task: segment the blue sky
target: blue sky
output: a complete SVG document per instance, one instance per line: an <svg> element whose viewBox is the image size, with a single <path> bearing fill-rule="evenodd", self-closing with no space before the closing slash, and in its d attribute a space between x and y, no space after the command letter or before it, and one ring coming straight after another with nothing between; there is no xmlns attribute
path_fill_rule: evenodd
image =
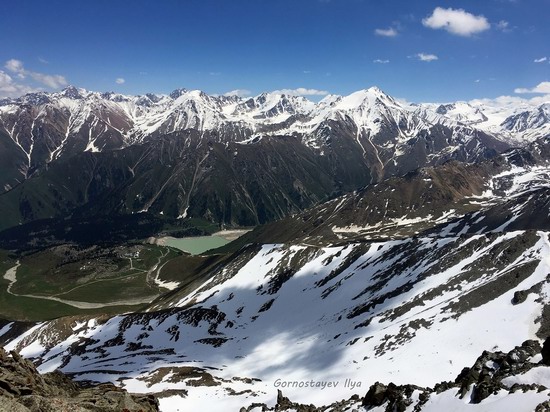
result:
<svg viewBox="0 0 550 412"><path fill-rule="evenodd" d="M102 1L33 1L7 2L0 16L0 96L14 95L35 89L54 90L68 84L92 90L139 94L148 92L167 93L180 86L220 94L237 89L253 94L271 90L292 89L318 97L326 92L344 94L375 85L393 95L412 101L445 101L495 97L505 95L537 96L529 91L547 92L550 78L550 0L438 0L270 0Z"/></svg>

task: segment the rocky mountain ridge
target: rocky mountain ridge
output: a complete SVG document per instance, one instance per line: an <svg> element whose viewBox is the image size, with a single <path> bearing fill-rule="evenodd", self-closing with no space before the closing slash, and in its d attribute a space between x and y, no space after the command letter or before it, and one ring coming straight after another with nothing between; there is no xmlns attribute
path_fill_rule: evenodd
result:
<svg viewBox="0 0 550 412"><path fill-rule="evenodd" d="M158 411L158 402L153 396L131 395L125 391L111 384L105 384L89 387L83 387L70 380L67 376L59 372L54 372L42 375L38 373L32 362L21 357L15 352L8 353L0 347L0 412L89 412L118 412L123 410L129 412L149 412Z"/></svg>

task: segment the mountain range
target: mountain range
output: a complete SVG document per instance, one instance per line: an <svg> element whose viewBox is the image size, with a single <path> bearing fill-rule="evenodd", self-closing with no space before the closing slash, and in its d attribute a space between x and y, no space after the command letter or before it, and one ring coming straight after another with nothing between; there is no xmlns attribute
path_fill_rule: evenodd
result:
<svg viewBox="0 0 550 412"><path fill-rule="evenodd" d="M178 89L167 95L126 96L114 93L99 93L68 87L61 92L29 94L17 99L4 99L0 103L0 204L4 212L0 220L0 229L45 219L146 213L173 220L191 217L229 226L251 226L271 221L298 212L330 198L391 176L403 175L420 167L437 165L452 159L467 162L490 158L513 145L523 145L549 133L548 105L503 107L463 102L443 105L406 103L393 98L375 87L343 96L328 95L316 104L302 97L275 93L264 93L252 98L232 96L210 96L202 92Z"/></svg>

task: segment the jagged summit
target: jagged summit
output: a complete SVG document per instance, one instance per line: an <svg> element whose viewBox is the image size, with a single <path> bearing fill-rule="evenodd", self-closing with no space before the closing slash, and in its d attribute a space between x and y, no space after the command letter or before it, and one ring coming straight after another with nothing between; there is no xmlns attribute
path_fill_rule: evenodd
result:
<svg viewBox="0 0 550 412"><path fill-rule="evenodd" d="M183 94L187 92L187 90L183 88L179 88L172 91L169 95L172 99L176 99L182 95Z"/></svg>
<svg viewBox="0 0 550 412"><path fill-rule="evenodd" d="M63 89L63 90L59 93L65 97L75 99L80 99L83 97L80 90L78 89L74 86L70 85ZM83 93L86 90L82 89L81 89Z"/></svg>

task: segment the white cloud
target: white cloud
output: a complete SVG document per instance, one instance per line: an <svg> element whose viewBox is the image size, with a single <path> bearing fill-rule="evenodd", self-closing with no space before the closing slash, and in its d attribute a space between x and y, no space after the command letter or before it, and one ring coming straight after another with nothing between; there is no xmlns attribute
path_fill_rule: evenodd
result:
<svg viewBox="0 0 550 412"><path fill-rule="evenodd" d="M504 20L501 20L495 25L497 29L502 31L505 32L511 32L512 30L512 29L509 24L509 22Z"/></svg>
<svg viewBox="0 0 550 412"><path fill-rule="evenodd" d="M546 57L542 57L540 58L536 59L535 58L534 63L542 63L547 61L549 59Z"/></svg>
<svg viewBox="0 0 550 412"><path fill-rule="evenodd" d="M251 95L251 91L246 89L236 89L223 94L225 95L223 96L230 96L247 97Z"/></svg>
<svg viewBox="0 0 550 412"><path fill-rule="evenodd" d="M519 94L550 94L550 81L545 81L540 83L536 86L532 88L517 88L513 91Z"/></svg>
<svg viewBox="0 0 550 412"><path fill-rule="evenodd" d="M115 83L119 84L123 84L125 83L125 79L123 78L117 78L115 81Z"/></svg>
<svg viewBox="0 0 550 412"><path fill-rule="evenodd" d="M485 98L483 99L475 99L470 101L469 103L475 106L480 105L484 105L496 107L515 109L524 105L537 106L543 103L550 102L550 94L546 94L548 95L538 96L530 99L526 99L516 96L500 96L496 98L492 99Z"/></svg>
<svg viewBox="0 0 550 412"><path fill-rule="evenodd" d="M10 71L14 73L21 79L25 79L28 77L32 78L33 80L46 86L53 89L59 88L67 85L68 83L64 76L58 75L50 75L37 72L30 71L25 69L22 61L15 59L9 59L5 64L5 68Z"/></svg>
<svg viewBox="0 0 550 412"><path fill-rule="evenodd" d="M536 106L546 103L550 103L550 94L545 94L547 95L538 96L534 97L529 100L529 103L533 105L538 105Z"/></svg>
<svg viewBox="0 0 550 412"><path fill-rule="evenodd" d="M0 71L0 96L5 97L12 96L17 93L17 87L14 83L12 78L8 74L3 71Z"/></svg>
<svg viewBox="0 0 550 412"><path fill-rule="evenodd" d="M429 62L433 61L438 60L438 56L434 55L435 54L418 53L416 56L420 61Z"/></svg>
<svg viewBox="0 0 550 412"><path fill-rule="evenodd" d="M13 59L9 59L5 64L5 68L10 71L23 76L25 71L23 65L23 63L19 60Z"/></svg>
<svg viewBox="0 0 550 412"><path fill-rule="evenodd" d="M379 59L375 59L374 61L373 59L373 63L380 64L387 64L391 62L388 60Z"/></svg>
<svg viewBox="0 0 550 412"><path fill-rule="evenodd" d="M297 96L324 96L328 94L329 94L328 91L313 89L301 88L297 88L295 89L288 89L274 90L273 93L274 93Z"/></svg>
<svg viewBox="0 0 550 412"><path fill-rule="evenodd" d="M34 92L40 91L41 90L24 85L16 83L10 75L1 70L0 71L0 98L13 97L18 97L24 94Z"/></svg>
<svg viewBox="0 0 550 412"><path fill-rule="evenodd" d="M388 37L394 37L398 35L398 31L395 28L391 27L390 28L384 29L375 29L374 33L379 36Z"/></svg>
<svg viewBox="0 0 550 412"><path fill-rule="evenodd" d="M395 100L401 104L402 106L409 107L414 103L407 100L408 99L398 97L394 97L394 101Z"/></svg>
<svg viewBox="0 0 550 412"><path fill-rule="evenodd" d="M452 34L468 37L474 34L482 32L489 29L490 25L487 19L481 15L477 16L467 12L463 9L453 9L451 8L445 9L441 7L436 7L430 16L423 19L422 22L424 26L434 29L443 29Z"/></svg>
<svg viewBox="0 0 550 412"><path fill-rule="evenodd" d="M55 89L69 85L64 76L58 75L48 75L40 73L34 72L29 72L29 75L36 81L40 83L45 85L50 88Z"/></svg>
<svg viewBox="0 0 550 412"><path fill-rule="evenodd" d="M498 107L508 107L512 108L527 103L527 100L516 96L500 96L493 99L484 98L480 99L474 99L469 102L474 105L486 105Z"/></svg>

